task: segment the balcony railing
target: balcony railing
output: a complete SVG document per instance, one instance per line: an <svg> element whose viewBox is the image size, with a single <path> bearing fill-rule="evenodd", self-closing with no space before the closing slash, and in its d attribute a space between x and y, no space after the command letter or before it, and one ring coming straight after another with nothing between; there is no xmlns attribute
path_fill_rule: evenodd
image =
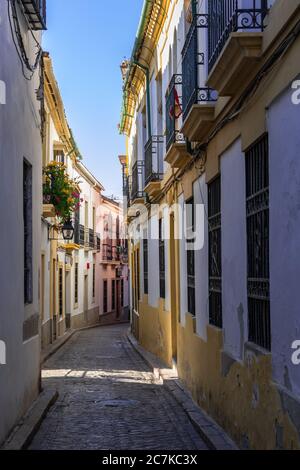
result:
<svg viewBox="0 0 300 470"><path fill-rule="evenodd" d="M101 250L101 239L100 234L97 233L96 236L96 246L97 252L100 252Z"/></svg>
<svg viewBox="0 0 300 470"><path fill-rule="evenodd" d="M144 190L143 192L144 184L144 161L136 161L132 168L132 176L131 195L131 199L133 200L137 199L145 197L144 196Z"/></svg>
<svg viewBox="0 0 300 470"><path fill-rule="evenodd" d="M151 182L160 181L163 176L163 152L164 140L163 136L152 136L148 141L145 147L145 187Z"/></svg>
<svg viewBox="0 0 300 470"><path fill-rule="evenodd" d="M35 30L46 30L46 0L22 0L22 5L23 3L25 13L27 17L31 27Z"/></svg>
<svg viewBox="0 0 300 470"><path fill-rule="evenodd" d="M167 91L166 96L166 146L167 152L174 143L184 143L185 141L184 135L180 133L178 127L178 120L182 113L182 74L175 74L172 78Z"/></svg>
<svg viewBox="0 0 300 470"><path fill-rule="evenodd" d="M212 102L217 100L217 93L213 90L207 87L200 87L199 85L201 76L199 72L200 66L205 66L205 53L199 51L198 42L198 32L199 28L208 28L208 15L196 15L193 20L186 38L185 44L182 53L182 89L183 91L182 98L183 118L184 122L191 108L195 104L199 104L205 102Z"/></svg>
<svg viewBox="0 0 300 470"><path fill-rule="evenodd" d="M97 248L97 244L96 235L93 229L89 229L88 231L89 239L89 248L93 250L96 250Z"/></svg>
<svg viewBox="0 0 300 470"><path fill-rule="evenodd" d="M209 8L209 35L208 44L209 62L208 66L210 71L218 59L231 33L245 30L260 31L264 31L264 21L268 11L268 4L267 0L211 0L208 2Z"/></svg>
<svg viewBox="0 0 300 470"><path fill-rule="evenodd" d="M117 245L113 245L111 239L110 241L109 239L102 243L102 259L103 261L116 262L120 261L120 253L118 249Z"/></svg>
<svg viewBox="0 0 300 470"><path fill-rule="evenodd" d="M76 243L81 246L84 246L85 244L85 227L83 225L79 225L79 230L78 235L75 236L75 243Z"/></svg>

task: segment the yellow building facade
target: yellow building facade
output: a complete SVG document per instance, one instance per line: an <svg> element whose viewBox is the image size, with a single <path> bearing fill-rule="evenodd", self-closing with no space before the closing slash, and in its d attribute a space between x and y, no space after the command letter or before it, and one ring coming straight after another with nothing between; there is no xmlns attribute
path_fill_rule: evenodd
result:
<svg viewBox="0 0 300 470"><path fill-rule="evenodd" d="M298 101L300 40L299 35L300 1L282 1L238 2L228 9L223 8L224 2L216 0L190 3L182 0L164 1L146 1L131 59L123 64L124 94L120 131L126 135L127 156L123 159L124 189L129 236L131 281L131 310L132 330L142 346L161 358L170 367L176 367L180 378L189 389L197 403L204 409L245 449L295 449L300 447L300 368L293 359L293 345L300 327L296 279L300 271L300 262L294 255L299 245L297 234L300 224L297 195L300 167L297 157L300 109ZM192 250L186 240L187 229L192 229L198 242ZM184 210L191 208L191 218Z"/></svg>

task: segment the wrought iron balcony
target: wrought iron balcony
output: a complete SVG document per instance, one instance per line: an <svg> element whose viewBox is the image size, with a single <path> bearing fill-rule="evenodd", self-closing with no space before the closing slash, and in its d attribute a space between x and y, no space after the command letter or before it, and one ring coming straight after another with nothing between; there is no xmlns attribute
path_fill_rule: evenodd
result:
<svg viewBox="0 0 300 470"><path fill-rule="evenodd" d="M96 236L96 246L97 252L100 252L101 250L101 239L100 234L97 233Z"/></svg>
<svg viewBox="0 0 300 470"><path fill-rule="evenodd" d="M210 72L218 59L231 33L241 31L263 31L265 18L268 12L268 4L267 0L211 0L208 2L209 14L209 33L208 46L209 62L208 67Z"/></svg>
<svg viewBox="0 0 300 470"><path fill-rule="evenodd" d="M213 90L211 88L199 86L200 82L200 66L205 66L205 53L199 51L198 42L198 28L208 28L208 16L197 14L194 18L189 30L182 53L182 99L183 121L186 119L193 105L217 101L217 93ZM205 81L205 76L203 81Z"/></svg>
<svg viewBox="0 0 300 470"><path fill-rule="evenodd" d="M183 135L179 131L178 120L182 113L182 74L175 74L172 78L167 91L166 96L166 146L167 152L174 143L185 143L185 139Z"/></svg>
<svg viewBox="0 0 300 470"><path fill-rule="evenodd" d="M78 239L76 239L75 243L77 243L79 245L84 246L85 244L85 230L84 226L80 224L79 227Z"/></svg>
<svg viewBox="0 0 300 470"><path fill-rule="evenodd" d="M96 235L93 229L89 229L88 231L89 239L89 248L93 250L96 250L97 248L97 244Z"/></svg>
<svg viewBox="0 0 300 470"><path fill-rule="evenodd" d="M148 141L145 147L145 186L152 182L160 181L163 176L163 152L164 140L163 136L152 136Z"/></svg>
<svg viewBox="0 0 300 470"><path fill-rule="evenodd" d="M25 13L31 26L33 30L46 30L46 0L22 0L22 5L23 3Z"/></svg>
<svg viewBox="0 0 300 470"><path fill-rule="evenodd" d="M131 200L133 201L137 199L143 198L145 194L143 189L144 187L144 161L140 161L135 162L132 168L132 174L131 195Z"/></svg>

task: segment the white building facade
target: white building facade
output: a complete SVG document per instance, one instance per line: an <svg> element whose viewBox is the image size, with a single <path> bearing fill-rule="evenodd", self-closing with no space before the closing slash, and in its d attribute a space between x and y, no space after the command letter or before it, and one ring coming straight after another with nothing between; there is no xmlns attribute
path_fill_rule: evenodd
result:
<svg viewBox="0 0 300 470"><path fill-rule="evenodd" d="M36 6L31 15L26 12L23 2L1 2L0 4L0 42L1 46L0 73L0 163L1 187L0 192L2 201L1 216L2 229L1 238L1 261L0 276L1 280L0 309L0 339L5 346L6 357L5 364L0 364L0 443L4 440L17 421L27 410L39 393L40 383L39 305L39 287L40 243L41 238L40 221L42 194L41 176L42 168L42 141L41 102L42 92L41 69L41 30L45 29L45 2L40 2L41 9ZM33 29L36 41L31 37Z"/></svg>

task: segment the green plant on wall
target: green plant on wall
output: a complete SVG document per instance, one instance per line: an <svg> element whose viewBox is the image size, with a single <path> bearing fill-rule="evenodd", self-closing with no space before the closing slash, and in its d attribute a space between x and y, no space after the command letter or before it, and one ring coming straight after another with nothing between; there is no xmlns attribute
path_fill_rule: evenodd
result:
<svg viewBox="0 0 300 470"><path fill-rule="evenodd" d="M73 212L79 211L80 203L80 198L79 181L76 179L71 179L66 172L66 167L63 163L51 162L44 168L43 173L44 182L43 187L43 193L44 203L53 204L55 212L61 223L63 223L71 218Z"/></svg>

